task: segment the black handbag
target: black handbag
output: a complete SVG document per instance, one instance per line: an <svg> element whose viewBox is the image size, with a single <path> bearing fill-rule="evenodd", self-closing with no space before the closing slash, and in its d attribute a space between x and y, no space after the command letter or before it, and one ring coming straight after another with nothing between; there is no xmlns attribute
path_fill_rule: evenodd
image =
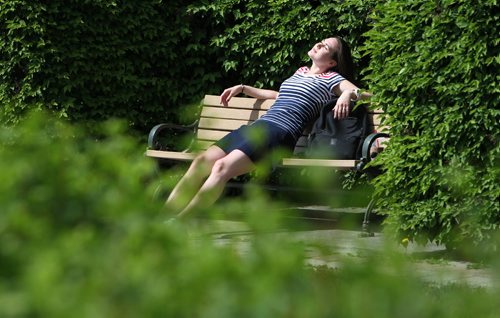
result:
<svg viewBox="0 0 500 318"><path fill-rule="evenodd" d="M334 119L332 110L335 105L336 99L323 107L318 118L314 123L308 138L308 148L306 154L308 158L329 159L356 159L360 157L361 145L362 138L364 138L366 133L368 124L367 109L365 106L361 105L353 109L354 103L351 104L351 111L348 118L340 119Z"/></svg>

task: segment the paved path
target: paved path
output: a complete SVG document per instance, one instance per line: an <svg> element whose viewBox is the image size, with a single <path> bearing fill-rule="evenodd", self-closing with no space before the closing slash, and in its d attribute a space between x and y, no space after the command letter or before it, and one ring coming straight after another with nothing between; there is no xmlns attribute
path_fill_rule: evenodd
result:
<svg viewBox="0 0 500 318"><path fill-rule="evenodd" d="M421 246L410 243L406 249L402 246L387 241L381 233L377 233L372 237L361 237L359 231L330 228L330 229L293 230L287 229L259 235L269 235L271 239L277 237L305 243L307 258L306 263L314 267L319 266L335 269L341 267L345 260L365 260L368 253L382 253L390 249L403 254L407 254L414 271L425 281L438 284L467 284L473 287L493 287L498 285L490 268L478 268L477 264L459 261L452 261L439 258L439 254L446 250L443 246L431 244ZM235 244L244 253L254 235L243 222L218 220L216 221L203 221L203 237L210 237L219 245Z"/></svg>

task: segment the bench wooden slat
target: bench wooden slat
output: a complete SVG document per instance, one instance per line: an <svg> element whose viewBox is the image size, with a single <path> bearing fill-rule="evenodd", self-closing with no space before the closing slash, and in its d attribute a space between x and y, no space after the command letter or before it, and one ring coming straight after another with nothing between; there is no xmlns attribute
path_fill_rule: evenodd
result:
<svg viewBox="0 0 500 318"><path fill-rule="evenodd" d="M267 112L265 110L247 109L239 109L220 107L212 107L206 106L202 108L201 117L218 118L224 119L245 120L251 120L253 121L259 118ZM381 114L375 114L369 113L370 119L373 125L377 126L381 124L382 116Z"/></svg>
<svg viewBox="0 0 500 318"><path fill-rule="evenodd" d="M151 157L157 158L170 159L184 161L191 161L196 157L196 153L188 152L163 151L153 150L149 150L149 148L146 152L146 156Z"/></svg>
<svg viewBox="0 0 500 318"><path fill-rule="evenodd" d="M251 123L255 120L237 120L222 118L200 118L199 125L198 123L200 129L218 130L225 131L230 131L234 130L238 128L242 125L246 125ZM375 123L373 127L376 132L388 131L388 126Z"/></svg>
<svg viewBox="0 0 500 318"><path fill-rule="evenodd" d="M382 115L380 114L370 114L371 118L369 118L374 126L377 126L381 124L382 119Z"/></svg>
<svg viewBox="0 0 500 318"><path fill-rule="evenodd" d="M387 132L387 134L390 130L389 131L389 126L384 125L381 125L373 127L376 129L373 129L377 132Z"/></svg>
<svg viewBox="0 0 500 318"><path fill-rule="evenodd" d="M228 104L228 107L233 108L256 109L260 109L267 110L273 105L275 101L274 99L260 100L254 98L242 97L233 97ZM224 107L220 103L220 95L205 95L203 102L203 106ZM382 109L378 108L373 109L371 107L368 112L378 114L383 114L384 112Z"/></svg>
<svg viewBox="0 0 500 318"><path fill-rule="evenodd" d="M236 97L232 97L227 106L231 108L256 109L260 109L267 110L273 105L275 101L274 99L260 100L254 98ZM214 106L218 107L222 106L220 103L220 96L212 95L206 95L203 102L203 106Z"/></svg>
<svg viewBox="0 0 500 318"><path fill-rule="evenodd" d="M177 157L171 158L172 154L180 154L178 160L187 160L190 158L188 154L191 154L189 153L178 152L172 151L167 151L147 150L146 155L150 157L166 158L175 159ZM214 144L216 140L197 140L195 148L201 151L207 149ZM307 141L300 138L294 150L294 154L304 153L307 149Z"/></svg>
<svg viewBox="0 0 500 318"><path fill-rule="evenodd" d="M201 117L221 118L225 119L256 120L267 112L264 110L258 110L240 109L220 107L210 107L206 106L202 108Z"/></svg>
<svg viewBox="0 0 500 318"><path fill-rule="evenodd" d="M357 160L342 160L320 159L314 159L292 158L285 158L281 161L283 166L302 166L307 167L311 166L316 167L326 167L337 168L350 169L355 168L358 162Z"/></svg>
<svg viewBox="0 0 500 318"><path fill-rule="evenodd" d="M196 149L204 150L207 149L219 139L209 140L203 140L199 139L197 140L196 141ZM306 150L307 148L307 138L300 138L296 144L294 152L296 153L300 153Z"/></svg>
<svg viewBox="0 0 500 318"><path fill-rule="evenodd" d="M229 131L213 130L200 129L198 130L197 139L199 140L214 141L218 141L229 133ZM303 146L307 145L307 135L302 135L297 142L298 147L299 146Z"/></svg>
<svg viewBox="0 0 500 318"><path fill-rule="evenodd" d="M213 130L199 129L197 133L197 139L202 140L216 141L222 138L229 133L229 131Z"/></svg>
<svg viewBox="0 0 500 318"><path fill-rule="evenodd" d="M282 160L282 166L302 166L307 167L311 166L318 167L330 167L350 169L356 166L357 162L356 160L333 160L311 159L286 158ZM145 154L149 157L167 159L183 161L192 161L196 157L197 153L187 152L163 151L151 150L147 150Z"/></svg>
<svg viewBox="0 0 500 318"><path fill-rule="evenodd" d="M254 121L252 120L233 120L229 119L209 118L200 118L199 125L198 123L199 128L208 129L231 131L236 129L243 125L249 124L250 123Z"/></svg>
<svg viewBox="0 0 500 318"><path fill-rule="evenodd" d="M197 140L196 143L196 149L205 150L209 148L215 141Z"/></svg>

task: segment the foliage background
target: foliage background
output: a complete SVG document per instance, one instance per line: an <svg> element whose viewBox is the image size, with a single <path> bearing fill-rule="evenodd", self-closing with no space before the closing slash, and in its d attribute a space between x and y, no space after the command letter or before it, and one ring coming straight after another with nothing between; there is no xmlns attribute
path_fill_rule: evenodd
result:
<svg viewBox="0 0 500 318"><path fill-rule="evenodd" d="M301 1L297 0L247 1L240 0L192 1L104 1L100 0L44 1L11 0L0 2L0 89L1 121L5 124L21 123L28 109L45 109L71 121L94 127L95 123L111 118L124 118L130 128L127 133L141 133L143 137L150 126L163 121L187 121L196 115L196 107L190 107L206 93L218 94L222 88L242 82L274 88L292 71L307 62L305 53L316 40L335 34L343 36L351 43L358 68L359 82L375 93L374 106L385 108L392 131L391 145L378 160L387 170L375 183L380 206L398 235L421 241L434 240L453 245L458 242L480 243L487 241L500 224L498 154L498 62L498 17L496 0L487 0L477 3L444 0L384 1Z"/></svg>
<svg viewBox="0 0 500 318"><path fill-rule="evenodd" d="M371 58L368 70L370 87L376 93L374 101L385 109L392 136L390 145L380 158L386 172L376 181L377 194L381 197L381 210L388 215L387 223L392 225L400 234L420 241L435 240L452 246L458 243L469 244L475 249L484 248L492 233L498 232L500 221L499 127L500 111L498 106L500 89L498 68L500 60L498 24L499 16L493 13L497 1L483 1L474 4L464 1L419 1L387 1L378 5L372 16L374 26L367 34L365 49Z"/></svg>
<svg viewBox="0 0 500 318"><path fill-rule="evenodd" d="M61 1L31 1L17 0L0 2L0 32L2 39L0 46L0 100L4 122L18 122L26 110L37 108L49 109L59 116L77 122L92 124L111 118L124 118L135 130L145 130L154 122L165 120L180 120L176 113L179 104L187 104L198 99L201 90L213 84L220 77L214 64L207 63L213 49L208 45L205 30L205 21L193 18L186 13L185 6L190 2L171 0L165 2L160 0L132 1L91 1L83 0Z"/></svg>
<svg viewBox="0 0 500 318"><path fill-rule="evenodd" d="M358 71L364 69L367 65L368 58L364 58L360 51L363 35L370 27L370 12L377 1L343 1L339 2L287 0L260 1L216 0L190 6L189 11L203 19L211 20L224 31L212 36L211 44L220 49L222 67L236 80L227 84L243 82L278 89L281 82L300 66L309 64L307 51L316 43L322 39L336 35L341 36L351 45Z"/></svg>

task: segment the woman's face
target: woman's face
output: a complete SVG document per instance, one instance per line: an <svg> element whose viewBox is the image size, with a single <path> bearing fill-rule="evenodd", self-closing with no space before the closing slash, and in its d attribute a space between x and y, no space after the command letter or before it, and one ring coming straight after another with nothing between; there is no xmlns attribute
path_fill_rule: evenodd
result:
<svg viewBox="0 0 500 318"><path fill-rule="evenodd" d="M322 41L315 44L308 53L308 55L315 64L319 66L325 66L332 67L336 65L336 61L332 59L332 54L337 48L338 44L336 38L328 38Z"/></svg>

